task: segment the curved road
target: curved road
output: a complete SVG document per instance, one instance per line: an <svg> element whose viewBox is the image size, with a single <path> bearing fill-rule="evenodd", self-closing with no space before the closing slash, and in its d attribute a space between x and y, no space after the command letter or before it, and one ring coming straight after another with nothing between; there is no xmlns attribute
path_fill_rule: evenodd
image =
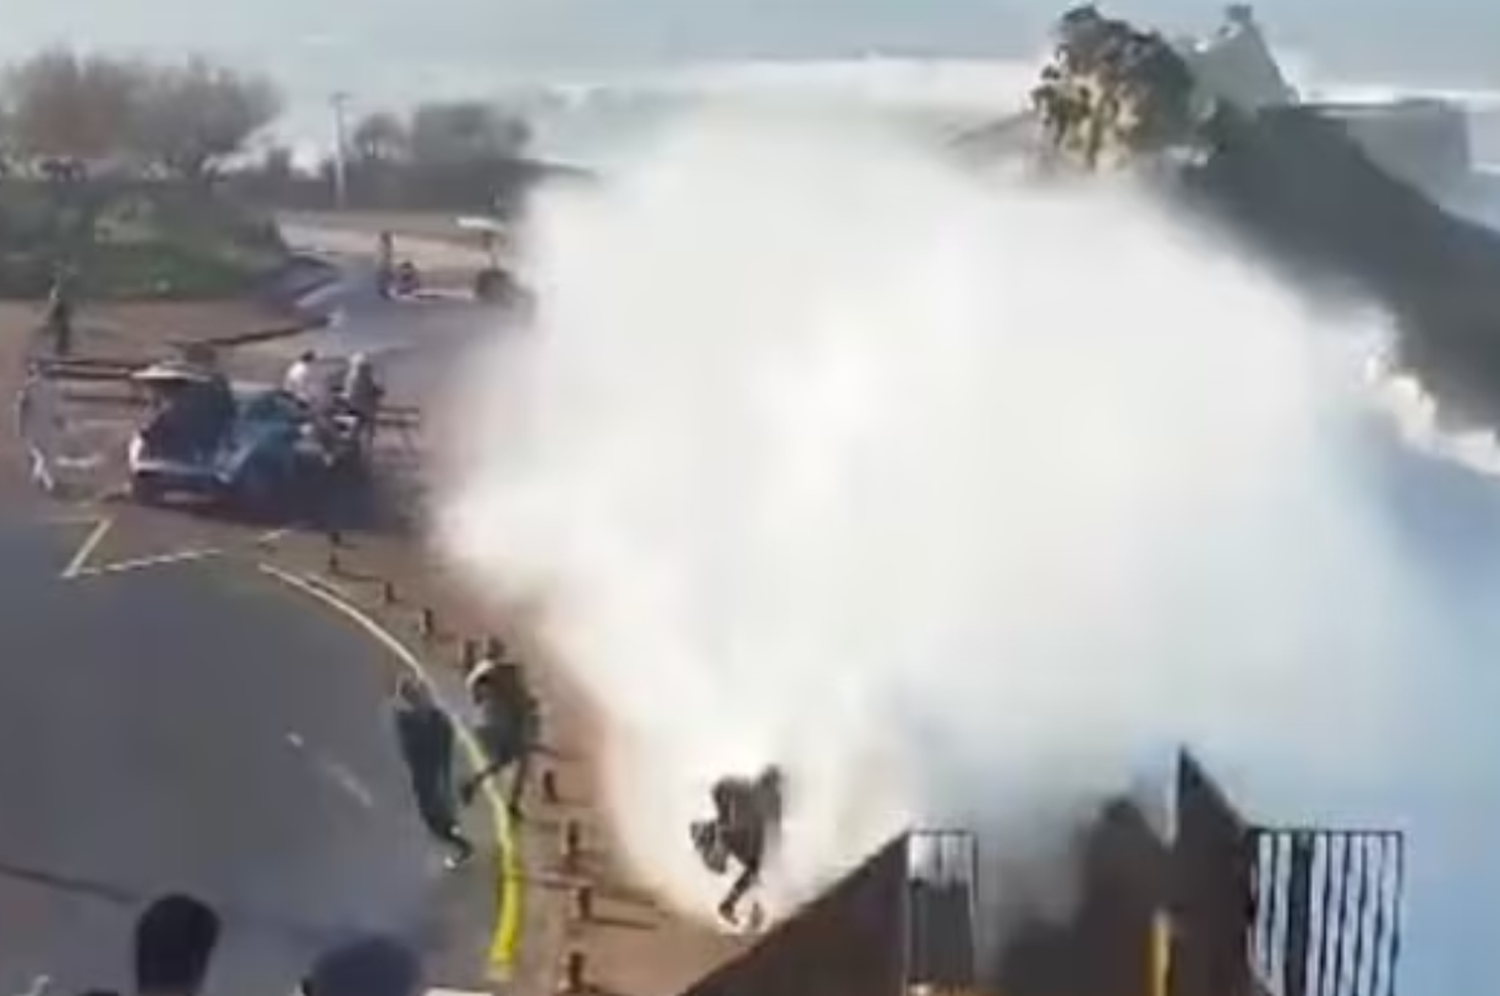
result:
<svg viewBox="0 0 1500 996"><path fill-rule="evenodd" d="M58 578L76 543L76 534L0 515L0 993L19 992L44 973L63 991L128 984L130 927L142 902L167 890L189 890L218 905L226 921L211 987L217 995L287 993L319 946L353 928L395 929L427 950L431 983L459 984L479 978L486 922L475 923L456 946L449 942L456 920L487 920L485 861L461 876L447 876L418 828L383 711L391 671L360 634L262 577L226 562L203 562L67 581Z"/></svg>

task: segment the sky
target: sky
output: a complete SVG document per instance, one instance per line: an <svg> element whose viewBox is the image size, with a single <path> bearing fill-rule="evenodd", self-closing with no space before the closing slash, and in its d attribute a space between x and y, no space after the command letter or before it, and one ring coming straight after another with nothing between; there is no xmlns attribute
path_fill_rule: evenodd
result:
<svg viewBox="0 0 1500 996"><path fill-rule="evenodd" d="M290 77L294 87L328 85L364 88L399 64L401 81L445 88L505 74L568 74L631 65L710 59L842 57L872 50L909 54L1014 55L1032 51L1062 4L1053 0L631 0L403 0L262 0L253 4L212 4L170 0L52 0L45 4L11 4L0 37L0 56L10 56L60 40L86 38L94 45L164 50L209 49ZM1489 0L1264 0L1256 6L1278 40L1356 76L1413 76L1432 82L1500 85L1500 6ZM1217 22L1220 3L1194 0L1130 0L1113 8L1175 28L1202 30Z"/></svg>
<svg viewBox="0 0 1500 996"><path fill-rule="evenodd" d="M557 114L520 102L516 91L544 84L610 81L663 67L769 60L837 60L870 55L998 60L1033 57L1043 50L1049 25L1069 0L629 0L266 0L245 4L213 4L183 0L51 0L44 4L12 4L0 33L0 62L58 43L150 54L207 53L274 76L289 100L275 137L315 157L332 143L331 95L346 91L354 117L374 109L407 107L419 100L480 97L520 103L538 125L543 155L592 159L600 137L637 118L638 110ZM1260 0L1256 7L1273 45L1290 68L1338 82L1500 90L1500 5L1490 0ZM1220 23L1221 0L1105 0L1106 10L1157 26L1170 34L1204 34Z"/></svg>

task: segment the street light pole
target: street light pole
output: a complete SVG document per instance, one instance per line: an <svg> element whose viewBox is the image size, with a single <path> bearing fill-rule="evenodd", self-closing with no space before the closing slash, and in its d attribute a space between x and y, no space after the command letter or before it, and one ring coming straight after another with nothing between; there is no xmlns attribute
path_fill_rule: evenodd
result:
<svg viewBox="0 0 1500 996"><path fill-rule="evenodd" d="M334 190L336 209L343 210L347 205L347 159L346 108L350 97L348 93L340 91L333 94L330 99L333 115L335 145L334 152Z"/></svg>

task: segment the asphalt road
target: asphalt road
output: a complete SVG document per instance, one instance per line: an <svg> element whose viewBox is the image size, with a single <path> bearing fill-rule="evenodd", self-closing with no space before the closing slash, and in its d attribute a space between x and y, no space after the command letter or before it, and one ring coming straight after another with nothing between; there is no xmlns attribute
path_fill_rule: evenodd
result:
<svg viewBox="0 0 1500 996"><path fill-rule="evenodd" d="M428 950L431 984L466 985L479 979L489 917L486 861L460 876L447 875L418 827L383 712L390 671L362 635L245 568L212 560L64 581L59 576L78 542L78 531L23 522L17 514L0 512L0 993L22 992L37 975L49 975L60 991L127 984L132 919L149 898L169 890L189 890L218 906L227 921L211 989L229 996L288 992L318 947L359 928L396 931Z"/></svg>
<svg viewBox="0 0 1500 996"><path fill-rule="evenodd" d="M414 244L427 245L430 252L444 251L449 255L418 261L425 270L444 263L458 267L465 285L456 296L387 301L376 295L373 260L374 240L368 233L292 226L284 228L283 234L297 249L329 255L345 269L345 280L324 290L320 307L336 312L335 324L294 343L273 343L269 348L286 353L309 346L328 357L363 351L379 357L393 402L406 404L427 401L440 391L469 346L494 336L510 324L500 311L465 298L471 273L485 258L481 254L419 240ZM410 241L397 243L402 256L412 255Z"/></svg>

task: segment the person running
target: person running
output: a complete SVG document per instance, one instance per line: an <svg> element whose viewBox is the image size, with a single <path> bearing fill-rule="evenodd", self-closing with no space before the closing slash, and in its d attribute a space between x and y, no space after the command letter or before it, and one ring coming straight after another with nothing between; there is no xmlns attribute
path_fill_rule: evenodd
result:
<svg viewBox="0 0 1500 996"><path fill-rule="evenodd" d="M435 703L426 688L416 678L406 677L398 684L394 712L395 725L401 754L407 766L420 818L430 834L450 851L444 865L451 870L463 865L473 855L473 846L462 831L454 795L454 750L455 734L449 719Z"/></svg>
<svg viewBox="0 0 1500 996"><path fill-rule="evenodd" d="M741 869L716 911L728 924L738 924L737 907L746 894L759 883L766 854L780 828L783 801L781 771L773 765L754 779L736 776L725 776L712 785L711 797L715 813L714 819L694 822L690 828L691 839L706 867L716 875L728 871L728 858L735 858ZM752 912L752 927L761 918L758 906Z"/></svg>
<svg viewBox="0 0 1500 996"><path fill-rule="evenodd" d="M519 664L488 659L476 666L468 678L471 699L478 713L474 731L487 756L487 764L465 782L461 789L461 798L468 805L483 782L508 768L513 770L506 801L511 816L519 819L521 815L520 801L529 777L531 758L540 737L540 718L537 701L527 686Z"/></svg>

